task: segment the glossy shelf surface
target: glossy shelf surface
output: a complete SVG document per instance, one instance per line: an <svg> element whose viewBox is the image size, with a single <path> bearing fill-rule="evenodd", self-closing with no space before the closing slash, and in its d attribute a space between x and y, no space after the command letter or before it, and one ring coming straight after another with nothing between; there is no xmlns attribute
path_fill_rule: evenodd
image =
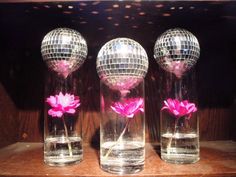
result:
<svg viewBox="0 0 236 177"><path fill-rule="evenodd" d="M99 166L99 153L98 149L93 148L86 144L84 146L84 160L79 164L62 167L51 167L44 164L43 159L43 143L16 143L0 149L0 176L35 176L39 177L43 176L60 177L65 176L70 177L86 177L90 176L95 177L116 176L115 175L107 173L101 170ZM230 141L210 141L201 143L201 157L200 161L194 164L182 165L168 164L161 160L159 154L159 144L146 144L146 156L145 167L142 172L135 174L135 176L145 177L164 176L236 176L236 142Z"/></svg>

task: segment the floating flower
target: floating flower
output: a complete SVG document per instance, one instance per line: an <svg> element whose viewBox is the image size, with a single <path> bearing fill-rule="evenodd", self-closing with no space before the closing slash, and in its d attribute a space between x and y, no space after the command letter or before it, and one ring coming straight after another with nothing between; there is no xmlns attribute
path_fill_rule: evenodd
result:
<svg viewBox="0 0 236 177"><path fill-rule="evenodd" d="M135 114L139 111L144 112L144 100L141 98L137 98L133 99L128 99L123 102L124 103L119 102L115 102L111 108L113 111L121 115L126 118L133 118ZM122 138L126 131L127 131L129 124L132 119L127 119L125 126L119 137L115 143L107 152L105 156L106 159L110 154L115 146L122 141Z"/></svg>
<svg viewBox="0 0 236 177"><path fill-rule="evenodd" d="M142 98L138 98L134 99L129 99L124 102L125 103L118 102L114 103L112 107L111 105L111 109L117 113L125 117L132 118L133 118L134 115L139 111L144 112L144 102Z"/></svg>
<svg viewBox="0 0 236 177"><path fill-rule="evenodd" d="M60 91L59 95L51 96L46 99L46 102L53 108L49 109L48 114L52 116L53 117L62 117L64 113L68 113L73 114L76 112L76 108L79 107L80 103L79 97L77 96L72 95L67 93L65 95L61 92Z"/></svg>
<svg viewBox="0 0 236 177"><path fill-rule="evenodd" d="M178 118L184 116L188 116L189 119L191 117L191 113L198 111L197 110L197 109L194 103L191 103L187 101L189 100L180 101L176 99L169 99L171 98L168 99L164 101L164 105L161 110L163 110L167 109L170 113L174 115Z"/></svg>

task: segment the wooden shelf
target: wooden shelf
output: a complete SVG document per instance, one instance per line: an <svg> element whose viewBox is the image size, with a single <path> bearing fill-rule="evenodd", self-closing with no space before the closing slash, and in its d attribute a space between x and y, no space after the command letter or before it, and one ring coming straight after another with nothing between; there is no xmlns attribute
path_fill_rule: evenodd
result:
<svg viewBox="0 0 236 177"><path fill-rule="evenodd" d="M88 145L84 145L84 160L79 164L63 167L51 167L44 164L43 159L43 143L16 143L0 149L0 176L35 176L39 177L41 176L60 177L64 176L83 177L87 176L97 177L114 176L114 175L104 172L99 168L99 151L93 148ZM148 144L146 146L146 156L145 167L143 171L134 175L142 177L167 176L221 176L219 177L228 176L236 176L236 142L230 141L210 141L210 142L201 142L201 160L195 164L181 165L168 164L161 160L158 154L158 145Z"/></svg>

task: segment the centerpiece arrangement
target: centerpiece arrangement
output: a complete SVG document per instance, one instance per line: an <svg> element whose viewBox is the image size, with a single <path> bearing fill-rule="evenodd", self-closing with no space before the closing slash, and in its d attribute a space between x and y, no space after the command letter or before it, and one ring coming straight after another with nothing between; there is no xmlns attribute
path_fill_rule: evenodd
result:
<svg viewBox="0 0 236 177"><path fill-rule="evenodd" d="M79 32L68 28L58 28L49 32L44 38L42 42L41 49L42 56L50 71L47 75L45 93L46 100L44 122L44 160L46 164L56 166L62 166L79 162L82 160L83 156L82 146L81 129L79 122L79 117L78 110L81 103L78 94L78 77L76 71L83 63L87 55L87 45L85 40Z"/></svg>
<svg viewBox="0 0 236 177"><path fill-rule="evenodd" d="M127 38L116 38L106 43L99 51L96 64L98 74L101 80L100 88L101 100L101 112L102 116L100 126L100 165L102 169L108 172L119 174L132 174L142 170L144 165L145 152L144 149L145 144L144 95L144 78L148 69L148 58L146 53L142 46L134 40Z"/></svg>
<svg viewBox="0 0 236 177"><path fill-rule="evenodd" d="M162 102L160 127L161 137L161 158L167 162L180 164L185 163L193 163L199 160L199 125L197 113L197 100L196 96L195 73L193 67L196 63L200 54L200 47L197 38L190 32L184 29L177 28L168 30L161 35L157 40L154 47L154 57L159 65L163 70L161 78L161 92Z"/></svg>

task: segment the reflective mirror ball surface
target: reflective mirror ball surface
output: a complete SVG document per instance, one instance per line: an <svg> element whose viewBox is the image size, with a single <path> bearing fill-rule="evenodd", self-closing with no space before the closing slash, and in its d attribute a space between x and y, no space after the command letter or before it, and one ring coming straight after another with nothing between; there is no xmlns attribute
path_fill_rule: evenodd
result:
<svg viewBox="0 0 236 177"><path fill-rule="evenodd" d="M125 91L133 88L140 83L140 82L145 76L147 72L148 68L148 57L143 47L137 42L131 39L127 38L116 38L106 43L100 50L98 54L96 63L97 69L98 74L102 82L103 82L112 89L116 90Z"/></svg>
<svg viewBox="0 0 236 177"><path fill-rule="evenodd" d="M170 29L165 32L159 37L157 39L154 48L154 57L159 65L160 65L160 67L169 72L173 73L179 78L183 75L185 71L189 70L192 66L194 66L198 59L200 55L200 47L197 38L190 32L184 29L176 28L172 29Z"/></svg>
<svg viewBox="0 0 236 177"><path fill-rule="evenodd" d="M41 51L43 59L47 64L49 68L65 78L72 72L78 69L82 64L86 58L88 53L87 44L85 40L81 34L75 30L67 28L58 28L53 30L46 34L42 42L41 47Z"/></svg>

